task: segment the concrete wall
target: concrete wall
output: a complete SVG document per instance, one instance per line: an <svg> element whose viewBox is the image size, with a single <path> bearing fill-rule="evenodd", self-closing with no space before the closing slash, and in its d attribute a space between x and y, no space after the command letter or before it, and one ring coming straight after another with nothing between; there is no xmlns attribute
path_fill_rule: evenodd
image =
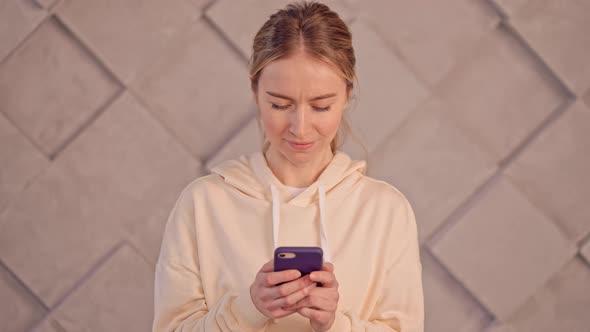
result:
<svg viewBox="0 0 590 332"><path fill-rule="evenodd" d="M2 0L0 10L0 331L149 331L152 322L153 272L165 220L182 188L219 162L260 148L253 101L249 90L247 63L253 35L271 12L287 3L283 0L170 0L166 1L72 0ZM588 331L590 300L590 175L590 0L422 0L416 1L336 0L327 2L351 25L357 55L359 83L350 116L356 134L368 149L369 175L392 183L408 196L416 212L422 246L427 332L490 331ZM356 158L365 158L359 144L349 140L343 149Z"/></svg>

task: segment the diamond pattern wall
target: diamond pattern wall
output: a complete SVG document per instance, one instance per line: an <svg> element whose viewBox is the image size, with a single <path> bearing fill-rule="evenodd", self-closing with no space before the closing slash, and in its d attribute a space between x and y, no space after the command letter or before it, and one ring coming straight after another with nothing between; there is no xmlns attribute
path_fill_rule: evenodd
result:
<svg viewBox="0 0 590 332"><path fill-rule="evenodd" d="M105 71L92 55L77 41L57 19L51 17L43 23L12 55L0 64L0 92L1 106L6 117L10 118L46 155L52 156L91 120L92 116L108 103L120 89L119 85L109 73Z"/></svg>
<svg viewBox="0 0 590 332"><path fill-rule="evenodd" d="M253 36L267 17L289 0L174 0L168 1L0 0L0 315L0 331L147 331L152 321L153 273L168 213L183 187L222 161L259 149L261 136L249 84L247 64ZM590 0L564 1L538 0L418 0L325 0L350 26L357 58L358 83L347 114L357 141L349 137L342 148L355 158L368 158L369 175L391 183L405 193L415 209L421 243L427 332L587 331L590 321L590 211L588 207L590 158Z"/></svg>

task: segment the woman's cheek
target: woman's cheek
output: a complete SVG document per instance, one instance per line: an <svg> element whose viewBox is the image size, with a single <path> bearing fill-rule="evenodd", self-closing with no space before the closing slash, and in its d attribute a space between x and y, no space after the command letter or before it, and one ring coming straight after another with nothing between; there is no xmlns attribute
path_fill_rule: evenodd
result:
<svg viewBox="0 0 590 332"><path fill-rule="evenodd" d="M325 122L324 123L324 128L323 126L324 131L327 135L325 136L335 136L339 128L342 117L341 118L341 113L339 114L335 111L332 117Z"/></svg>
<svg viewBox="0 0 590 332"><path fill-rule="evenodd" d="M285 120L279 114L273 115L266 114L262 116L262 120L265 131L267 133L267 137L272 138L278 135L280 135L283 129Z"/></svg>

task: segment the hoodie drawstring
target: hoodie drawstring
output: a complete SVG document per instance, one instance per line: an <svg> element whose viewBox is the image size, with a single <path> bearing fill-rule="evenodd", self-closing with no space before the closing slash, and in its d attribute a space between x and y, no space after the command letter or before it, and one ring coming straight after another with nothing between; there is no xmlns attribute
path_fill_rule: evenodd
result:
<svg viewBox="0 0 590 332"><path fill-rule="evenodd" d="M323 250L324 261L329 262L331 261L328 244L325 222L325 185L318 185L319 202L320 222L321 244L322 252ZM273 239L275 250L278 246L278 242L280 221L280 196L278 190L274 185L275 184L270 184L271 191L272 195L272 211L273 233Z"/></svg>

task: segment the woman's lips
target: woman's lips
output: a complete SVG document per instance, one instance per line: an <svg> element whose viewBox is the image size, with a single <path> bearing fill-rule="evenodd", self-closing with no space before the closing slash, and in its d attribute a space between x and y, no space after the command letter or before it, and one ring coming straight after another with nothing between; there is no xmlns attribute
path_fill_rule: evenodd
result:
<svg viewBox="0 0 590 332"><path fill-rule="evenodd" d="M294 143L296 142L287 141L290 146L295 150L300 151L306 150L312 147L314 143L315 142L309 142L304 144Z"/></svg>

